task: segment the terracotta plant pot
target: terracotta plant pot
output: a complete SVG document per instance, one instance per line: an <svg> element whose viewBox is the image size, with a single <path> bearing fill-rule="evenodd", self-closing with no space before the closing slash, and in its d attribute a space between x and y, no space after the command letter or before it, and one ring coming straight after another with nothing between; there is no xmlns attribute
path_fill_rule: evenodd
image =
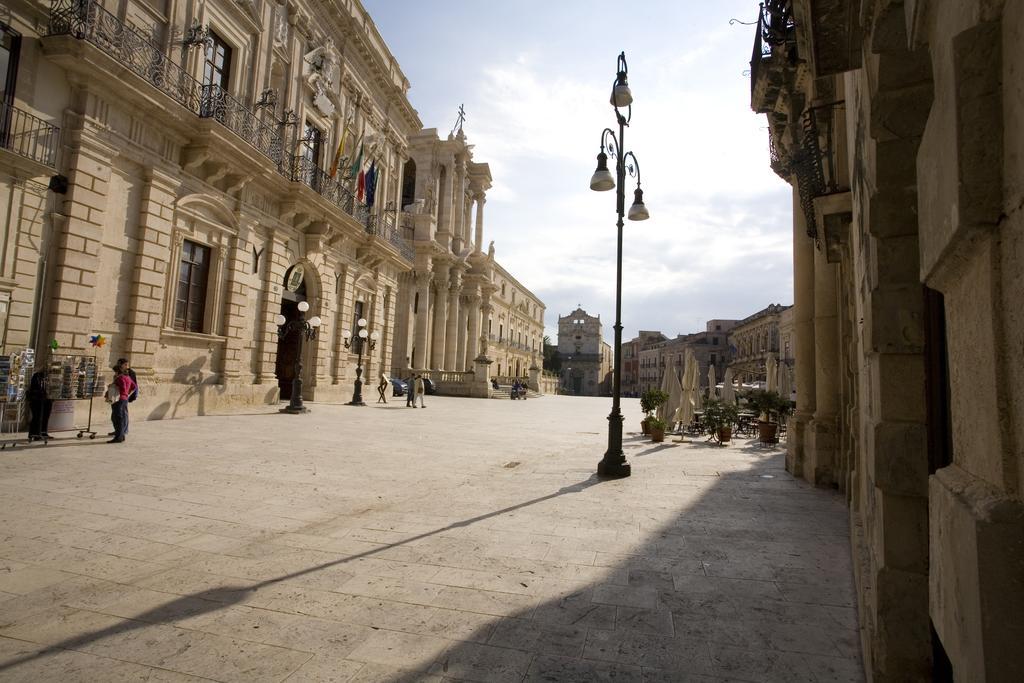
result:
<svg viewBox="0 0 1024 683"><path fill-rule="evenodd" d="M648 421L646 418L641 421L641 430L642 434L646 435L650 433L648 425Z"/></svg>
<svg viewBox="0 0 1024 683"><path fill-rule="evenodd" d="M651 428L650 433L653 442L659 443L664 441L665 433L665 428Z"/></svg>
<svg viewBox="0 0 1024 683"><path fill-rule="evenodd" d="M731 440L732 427L723 427L718 430L717 434L718 442L723 443Z"/></svg>
<svg viewBox="0 0 1024 683"><path fill-rule="evenodd" d="M778 427L777 423L772 422L758 421L758 428L759 440L763 443L773 443L775 440Z"/></svg>

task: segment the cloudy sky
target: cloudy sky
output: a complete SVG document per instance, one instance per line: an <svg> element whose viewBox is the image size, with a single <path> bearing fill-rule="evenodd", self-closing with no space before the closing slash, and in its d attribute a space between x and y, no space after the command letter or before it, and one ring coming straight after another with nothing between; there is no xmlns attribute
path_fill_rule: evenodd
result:
<svg viewBox="0 0 1024 683"><path fill-rule="evenodd" d="M626 223L624 237L623 306L624 340L643 328L672 335L700 330L709 318L742 318L771 303L792 303L790 188L769 170L766 121L750 112L748 70L754 27L728 24L729 19L756 20L757 3L752 0L610 2L574 0L487 2L468 0L363 0L366 7L413 86L408 95L426 127L436 127L443 136L452 128L460 102L467 110L465 129L477 161L489 162L494 180L485 208L485 240L495 240L497 260L545 302L547 334L557 336L557 318L581 304L590 314L600 314L610 342L614 320L616 242L614 193L589 191L602 129L616 124L608 99L619 52L625 50L634 100L632 124L626 131L626 146L639 160L650 221ZM630 199L636 183L626 179Z"/></svg>

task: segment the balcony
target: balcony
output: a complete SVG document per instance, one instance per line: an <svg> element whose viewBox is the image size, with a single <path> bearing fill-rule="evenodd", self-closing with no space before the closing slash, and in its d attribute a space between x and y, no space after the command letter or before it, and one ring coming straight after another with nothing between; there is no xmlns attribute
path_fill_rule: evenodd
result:
<svg viewBox="0 0 1024 683"><path fill-rule="evenodd" d="M774 111L779 97L788 80L788 76L797 65L796 31L790 0L768 0L761 5L750 64L751 82L751 108L758 113L768 113Z"/></svg>
<svg viewBox="0 0 1024 683"><path fill-rule="evenodd" d="M52 4L47 37L67 36L93 45L114 62L115 67L130 72L198 117L216 121L273 163L274 167L281 168L283 146L280 133L276 128L261 121L257 115L219 86L203 85L170 59L163 51L138 29L126 24L92 0L54 0Z"/></svg>
<svg viewBox="0 0 1024 683"><path fill-rule="evenodd" d="M28 164L30 172L34 175L44 175L55 172L59 139L59 128L31 114L6 103L0 103L0 148L32 163ZM25 165L22 160L18 165Z"/></svg>
<svg viewBox="0 0 1024 683"><path fill-rule="evenodd" d="M284 174L292 181L302 183L333 204L344 213L350 216L363 227L367 234L382 239L395 248L402 257L410 262L414 260L415 251L410 242L405 239L402 230L396 227L396 211L387 209L379 215L372 214L370 207L356 198L349 186L350 181L348 177L337 178L324 171L314 160L301 154L290 158Z"/></svg>
<svg viewBox="0 0 1024 683"><path fill-rule="evenodd" d="M801 140L792 154L789 165L797 180L801 208L805 216L808 235L815 240L818 236L818 228L815 214L814 199L828 195L847 192L849 189L839 152L845 128L841 124L841 117L844 113L845 102L838 101L806 109L801 118Z"/></svg>

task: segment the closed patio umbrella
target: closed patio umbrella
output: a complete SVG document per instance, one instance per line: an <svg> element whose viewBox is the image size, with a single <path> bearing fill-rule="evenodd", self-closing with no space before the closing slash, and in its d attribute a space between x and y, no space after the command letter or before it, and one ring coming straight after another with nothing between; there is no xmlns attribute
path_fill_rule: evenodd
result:
<svg viewBox="0 0 1024 683"><path fill-rule="evenodd" d="M733 384L733 372L731 368L727 368L723 377L723 387L721 391L721 397L722 401L728 404L735 404L735 390Z"/></svg>
<svg viewBox="0 0 1024 683"><path fill-rule="evenodd" d="M676 422L675 418L676 412L682 400L683 391L681 383L675 369L670 367L665 373L670 376L669 399L665 406L665 413L670 427Z"/></svg>
<svg viewBox="0 0 1024 683"><path fill-rule="evenodd" d="M693 369L690 381L694 411L703 411L703 398L700 385L699 365L694 355L692 350L688 350L688 359L692 364Z"/></svg>
<svg viewBox="0 0 1024 683"><path fill-rule="evenodd" d="M681 423L684 428L692 421L694 413L694 396L693 381L697 375L697 370L695 366L695 359L692 354L692 351L688 351L685 358L684 371L681 387L681 400L674 417L675 421Z"/></svg>
<svg viewBox="0 0 1024 683"><path fill-rule="evenodd" d="M660 389L667 394L670 394L670 383L674 372L670 366L664 368ZM657 417L662 420L668 421L672 414L668 412L668 402L667 402L660 405L656 412Z"/></svg>
<svg viewBox="0 0 1024 683"><path fill-rule="evenodd" d="M777 391L778 387L777 382L778 378L777 365L776 359L773 355L769 355L766 362L766 380L767 384L766 388L768 392Z"/></svg>
<svg viewBox="0 0 1024 683"><path fill-rule="evenodd" d="M714 364L709 364L708 376L709 388L708 398L711 400L717 399L717 391L716 387L717 383L716 374L716 369Z"/></svg>

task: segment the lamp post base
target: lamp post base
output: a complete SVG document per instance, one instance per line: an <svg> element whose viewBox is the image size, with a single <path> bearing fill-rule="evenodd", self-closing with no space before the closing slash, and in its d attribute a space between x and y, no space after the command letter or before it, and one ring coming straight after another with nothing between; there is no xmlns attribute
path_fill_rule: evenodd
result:
<svg viewBox="0 0 1024 683"><path fill-rule="evenodd" d="M361 401L362 400L358 401L353 400L346 403L345 405L354 406L364 406L368 405L365 402Z"/></svg>
<svg viewBox="0 0 1024 683"><path fill-rule="evenodd" d="M303 406L292 406L290 405L286 407L279 410L280 413L294 414L298 414L309 413L309 409Z"/></svg>
<svg viewBox="0 0 1024 683"><path fill-rule="evenodd" d="M622 433L623 417L615 405L613 411L609 416L608 448L597 468L597 476L604 478L622 478L631 476L631 466L626 460L622 447Z"/></svg>

